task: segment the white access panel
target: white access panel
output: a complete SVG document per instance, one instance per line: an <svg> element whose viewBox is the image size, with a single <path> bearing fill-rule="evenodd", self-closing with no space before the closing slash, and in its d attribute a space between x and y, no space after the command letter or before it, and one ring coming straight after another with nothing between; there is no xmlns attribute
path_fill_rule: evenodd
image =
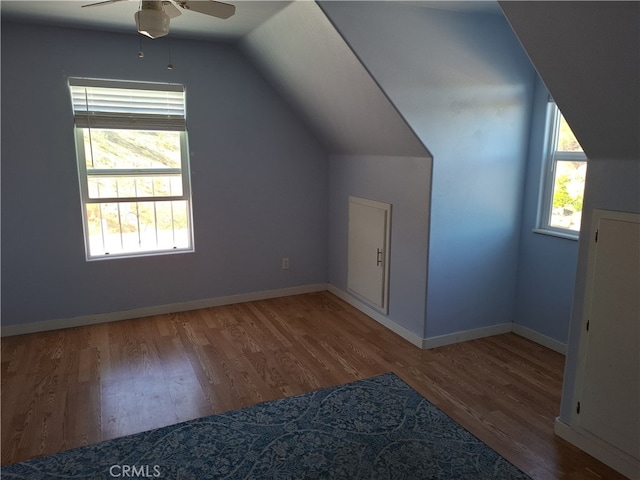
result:
<svg viewBox="0 0 640 480"><path fill-rule="evenodd" d="M582 338L580 363L577 381L578 392L575 419L579 427L636 459L640 459L640 215L596 210L594 214L594 228L587 270L587 287L585 303L584 333Z"/></svg>
<svg viewBox="0 0 640 480"><path fill-rule="evenodd" d="M352 196L349 200L348 257L348 274L347 283L348 291L354 294L375 308L388 314L388 293L390 225L391 204L379 202Z"/></svg>

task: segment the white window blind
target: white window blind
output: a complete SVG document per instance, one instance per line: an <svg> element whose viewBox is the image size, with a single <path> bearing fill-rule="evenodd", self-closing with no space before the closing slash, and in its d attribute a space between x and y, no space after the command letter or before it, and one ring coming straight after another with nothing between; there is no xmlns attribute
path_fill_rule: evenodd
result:
<svg viewBox="0 0 640 480"><path fill-rule="evenodd" d="M80 78L69 78L75 126L79 128L97 128L144 129L182 131L186 130L185 94L183 86L178 84L162 84L135 82L126 82Z"/></svg>

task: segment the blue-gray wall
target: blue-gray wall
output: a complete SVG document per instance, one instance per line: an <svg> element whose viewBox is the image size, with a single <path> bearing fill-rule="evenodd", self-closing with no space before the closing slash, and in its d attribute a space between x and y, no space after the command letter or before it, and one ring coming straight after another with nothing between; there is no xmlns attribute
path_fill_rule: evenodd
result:
<svg viewBox="0 0 640 480"><path fill-rule="evenodd" d="M174 71L167 71L168 56L167 43L160 40L143 42L145 59L138 59L139 36L2 23L2 322L7 325L66 318L327 282L327 156L315 138L235 47L223 44L172 39L171 48ZM191 158L195 253L87 262L85 258L71 109L66 81L69 76L176 82L186 84L189 139ZM280 257L290 257L291 270L280 270Z"/></svg>
<svg viewBox="0 0 640 480"><path fill-rule="evenodd" d="M421 336L427 338L509 322L514 320L518 250L529 123L535 73L502 15L467 14L395 2L321 2L322 8L413 129L433 155L433 166L426 322Z"/></svg>
<svg viewBox="0 0 640 480"><path fill-rule="evenodd" d="M574 288L578 249L578 241L574 240L541 234L532 232L538 226L537 221L539 197L546 152L546 119L549 94L541 80L536 80L528 160L527 166L518 268L518 275L514 322L520 325L563 344L567 343Z"/></svg>

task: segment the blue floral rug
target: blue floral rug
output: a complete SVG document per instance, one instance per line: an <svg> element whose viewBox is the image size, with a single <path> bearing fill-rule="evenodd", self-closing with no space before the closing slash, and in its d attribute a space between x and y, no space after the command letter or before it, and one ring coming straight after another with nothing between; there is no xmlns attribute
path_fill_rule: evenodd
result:
<svg viewBox="0 0 640 480"><path fill-rule="evenodd" d="M310 393L264 403L252 407L190 421L3 467L1 473L3 479L68 479L159 478L177 480L228 479L277 480L326 479L383 479L416 480L424 479L465 480L530 479L526 475L456 423L393 374L380 376Z"/></svg>

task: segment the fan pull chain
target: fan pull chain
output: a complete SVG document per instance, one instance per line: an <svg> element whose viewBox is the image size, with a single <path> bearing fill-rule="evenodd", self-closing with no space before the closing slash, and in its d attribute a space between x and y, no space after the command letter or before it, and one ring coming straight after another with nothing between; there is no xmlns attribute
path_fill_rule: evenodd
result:
<svg viewBox="0 0 640 480"><path fill-rule="evenodd" d="M172 63L171 48L171 42L169 38L167 38L168 42L169 61L167 68L169 70L173 70L174 67Z"/></svg>
<svg viewBox="0 0 640 480"><path fill-rule="evenodd" d="M139 47L138 56L139 58L143 58L144 57L144 53L142 49L142 36L140 36L139 39Z"/></svg>

